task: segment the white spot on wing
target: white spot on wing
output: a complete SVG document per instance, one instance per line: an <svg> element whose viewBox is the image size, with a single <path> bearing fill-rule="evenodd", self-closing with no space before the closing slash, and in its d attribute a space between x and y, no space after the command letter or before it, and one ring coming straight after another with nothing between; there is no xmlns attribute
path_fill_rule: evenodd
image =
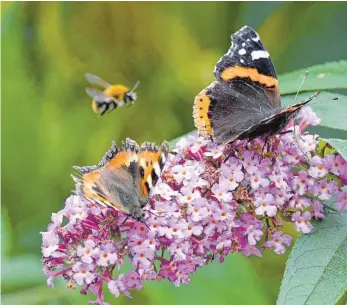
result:
<svg viewBox="0 0 347 305"><path fill-rule="evenodd" d="M260 38L258 35L256 38L252 38L253 41L257 42L261 39Z"/></svg>
<svg viewBox="0 0 347 305"><path fill-rule="evenodd" d="M262 58L269 58L269 53L267 51L261 50L256 50L251 53L252 59L253 60L259 59Z"/></svg>
<svg viewBox="0 0 347 305"><path fill-rule="evenodd" d="M152 179L150 175L147 177L147 181L149 188L150 189L151 189L153 185L152 183Z"/></svg>
<svg viewBox="0 0 347 305"><path fill-rule="evenodd" d="M166 160L166 158L164 154L162 154L161 157L164 164L165 164Z"/></svg>
<svg viewBox="0 0 347 305"><path fill-rule="evenodd" d="M239 62L244 63L244 60L242 59L239 60L241 61Z"/></svg>
<svg viewBox="0 0 347 305"><path fill-rule="evenodd" d="M242 43L242 47L245 47L246 43Z"/></svg>
<svg viewBox="0 0 347 305"><path fill-rule="evenodd" d="M241 49L238 51L239 55L243 55L246 54L246 50L242 48L243 49Z"/></svg>
<svg viewBox="0 0 347 305"><path fill-rule="evenodd" d="M143 158L141 158L139 163L141 167L143 167L145 170L146 166L146 160Z"/></svg>
<svg viewBox="0 0 347 305"><path fill-rule="evenodd" d="M156 173L159 178L161 173L160 168L158 163L157 163L155 163L153 167L154 167L155 173Z"/></svg>

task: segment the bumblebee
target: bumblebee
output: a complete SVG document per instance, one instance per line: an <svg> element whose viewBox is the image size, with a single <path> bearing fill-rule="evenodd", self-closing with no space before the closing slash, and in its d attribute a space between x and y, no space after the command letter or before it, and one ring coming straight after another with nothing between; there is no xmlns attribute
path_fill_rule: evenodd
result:
<svg viewBox="0 0 347 305"><path fill-rule="evenodd" d="M122 85L112 85L102 79L94 74L86 73L85 76L88 81L93 85L97 85L103 89L103 91L96 89L90 88L86 88L87 94L93 99L92 104L92 108L95 113L102 115L115 109L127 105L132 105L137 97L135 92L134 92L139 84L139 82L136 83L134 87L130 90L126 87Z"/></svg>

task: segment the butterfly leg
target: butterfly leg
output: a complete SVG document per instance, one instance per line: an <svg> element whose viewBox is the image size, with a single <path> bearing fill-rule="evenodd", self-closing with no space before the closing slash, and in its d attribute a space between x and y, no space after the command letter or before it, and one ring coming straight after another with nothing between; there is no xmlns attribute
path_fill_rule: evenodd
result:
<svg viewBox="0 0 347 305"><path fill-rule="evenodd" d="M264 155L264 150L268 143L268 136L266 136L264 140L264 144L262 150L262 155ZM267 147L267 152L269 149L269 147Z"/></svg>
<svg viewBox="0 0 347 305"><path fill-rule="evenodd" d="M285 130L287 131L283 131L278 134L281 135L293 132L293 130Z"/></svg>
<svg viewBox="0 0 347 305"><path fill-rule="evenodd" d="M127 214L127 217L125 219L119 226L120 227L125 224L126 220L127 221L129 217Z"/></svg>

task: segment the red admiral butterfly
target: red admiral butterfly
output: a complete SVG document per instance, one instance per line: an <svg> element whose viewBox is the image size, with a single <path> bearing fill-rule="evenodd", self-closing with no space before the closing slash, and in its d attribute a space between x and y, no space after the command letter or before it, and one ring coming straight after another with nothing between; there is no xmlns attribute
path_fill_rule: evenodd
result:
<svg viewBox="0 0 347 305"><path fill-rule="evenodd" d="M195 98L193 110L194 123L201 136L212 137L219 143L231 143L239 139L247 139L251 140L259 136L269 136L277 134L296 116L303 106L312 100L319 92L301 102L287 108L281 106L278 81L275 70L268 53L261 41L259 36L250 26L245 26L232 35L232 44L228 52L217 62L214 72L216 81L199 93Z"/></svg>

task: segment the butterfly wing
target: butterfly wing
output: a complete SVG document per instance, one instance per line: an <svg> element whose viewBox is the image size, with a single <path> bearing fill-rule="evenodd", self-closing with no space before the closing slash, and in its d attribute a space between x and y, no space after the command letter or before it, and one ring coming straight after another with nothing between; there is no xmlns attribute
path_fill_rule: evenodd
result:
<svg viewBox="0 0 347 305"><path fill-rule="evenodd" d="M121 186L120 180L123 178L127 185L132 186L132 193L136 193L135 184L131 173L128 169L133 166L132 162L137 164L139 148L136 142L130 139L126 139L119 148L113 140L112 146L104 155L102 159L97 166L73 167L83 175L80 179L75 177L77 192L88 200L102 205L112 207L117 210L127 212L123 209L125 205L118 201L114 201L116 196L111 196L112 185L117 182ZM105 182L107 178L110 178L110 183Z"/></svg>
<svg viewBox="0 0 347 305"><path fill-rule="evenodd" d="M231 143L238 139L242 140L243 139L253 139L259 136L268 136L273 135L283 130L290 121L295 118L295 117L302 108L319 94L321 92L317 92L311 96L301 102L291 106L283 109L279 112L277 112L255 123L251 126L228 141Z"/></svg>
<svg viewBox="0 0 347 305"><path fill-rule="evenodd" d="M141 193L143 197L148 196L151 190L156 184L160 177L168 155L168 143L164 141L160 147L156 146L155 143L146 142L141 145L139 155L139 171L140 175Z"/></svg>
<svg viewBox="0 0 347 305"><path fill-rule="evenodd" d="M279 88L276 73L268 52L262 43L258 34L249 26L246 26L242 28L231 37L232 41L231 47L228 51L216 64L214 73L216 80L228 83L230 87L233 87L234 82L232 81L239 79L242 81L249 79L257 90L262 90L268 97L267 102L271 104L274 107L280 106Z"/></svg>
<svg viewBox="0 0 347 305"><path fill-rule="evenodd" d="M232 45L228 52L220 59L216 65L214 73L216 81L197 95L194 102L193 113L195 125L202 136L213 136L219 144L226 142L235 136L261 120L272 114L274 110L280 111L280 100L277 77L271 60L257 33L251 27L244 27L232 36Z"/></svg>
<svg viewBox="0 0 347 305"><path fill-rule="evenodd" d="M136 185L134 182L134 178L130 172L125 168L114 168L106 167L99 170L100 173L98 178L94 181L90 191L93 192L94 195L102 198L104 204L115 209L126 213L132 215L134 211L138 211L141 209L141 205L137 195ZM130 165L134 164L137 169L137 162L133 161Z"/></svg>
<svg viewBox="0 0 347 305"><path fill-rule="evenodd" d="M139 209L147 204L151 188L154 187L159 178L168 154L168 145L165 141L159 148L153 143L145 142L140 149L136 142L128 138L119 148L114 141L111 146L97 166L75 167L82 175L81 180L75 177L77 192L90 201L119 210L128 214L133 215L136 211L136 215L141 215Z"/></svg>

